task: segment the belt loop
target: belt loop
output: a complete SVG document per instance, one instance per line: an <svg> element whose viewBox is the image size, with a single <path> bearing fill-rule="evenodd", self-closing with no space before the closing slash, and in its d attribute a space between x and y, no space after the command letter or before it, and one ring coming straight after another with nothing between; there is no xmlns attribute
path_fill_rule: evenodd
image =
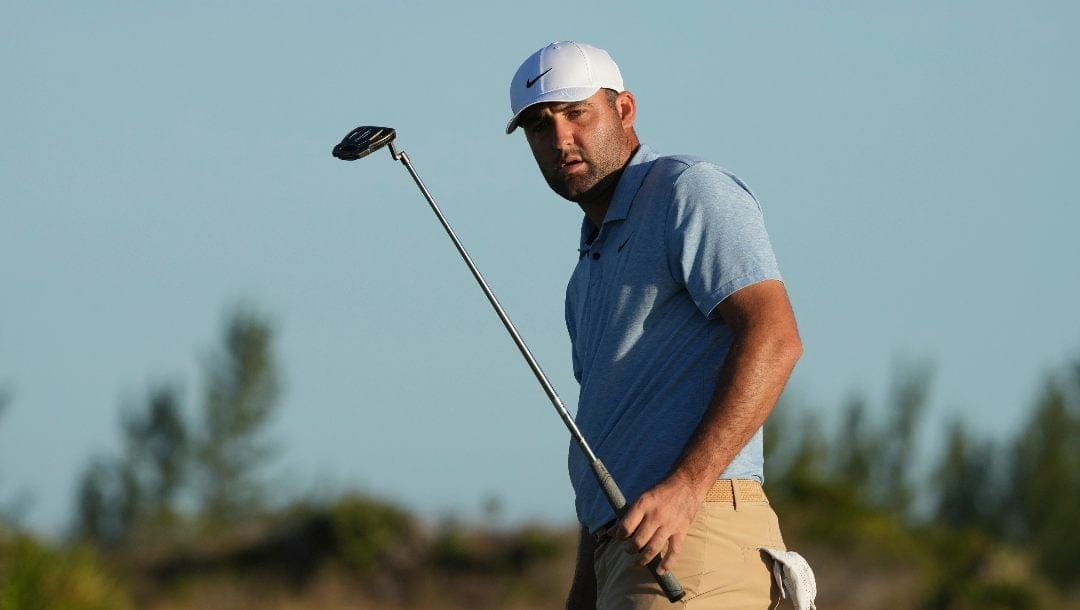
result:
<svg viewBox="0 0 1080 610"><path fill-rule="evenodd" d="M730 479L730 483L732 487L732 501L734 510L738 512L740 504L742 500L740 487L737 479Z"/></svg>

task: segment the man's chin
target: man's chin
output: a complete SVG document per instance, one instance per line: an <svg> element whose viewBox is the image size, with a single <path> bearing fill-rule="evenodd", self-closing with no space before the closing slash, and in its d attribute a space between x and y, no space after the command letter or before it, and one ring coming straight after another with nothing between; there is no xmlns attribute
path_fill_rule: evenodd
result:
<svg viewBox="0 0 1080 610"><path fill-rule="evenodd" d="M555 181L548 181L549 187L557 194L561 197L569 201L580 203L591 199L590 195L596 188L596 184L588 185L578 185L571 182Z"/></svg>
<svg viewBox="0 0 1080 610"><path fill-rule="evenodd" d="M617 183L618 175L614 175L592 183L587 186L583 184L579 185L571 185L561 190L555 190L559 195L568 200L583 205L591 204L610 198L612 194L613 187Z"/></svg>

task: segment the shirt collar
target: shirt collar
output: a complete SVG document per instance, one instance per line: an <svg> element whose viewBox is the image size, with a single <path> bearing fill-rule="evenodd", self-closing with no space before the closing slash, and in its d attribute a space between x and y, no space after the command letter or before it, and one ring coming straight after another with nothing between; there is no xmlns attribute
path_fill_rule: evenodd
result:
<svg viewBox="0 0 1080 610"><path fill-rule="evenodd" d="M654 160L660 157L645 144L640 144L637 150L628 162L620 177L603 222L606 226L610 222L625 220L628 215L633 201ZM587 240L596 229L586 216L582 222L579 248L579 252L588 249Z"/></svg>
<svg viewBox="0 0 1080 610"><path fill-rule="evenodd" d="M643 144L641 144L626 166L620 178L611 202L604 218L604 224L617 220L625 220L630 210L632 202L638 191L644 178L651 166L651 162L660 156Z"/></svg>

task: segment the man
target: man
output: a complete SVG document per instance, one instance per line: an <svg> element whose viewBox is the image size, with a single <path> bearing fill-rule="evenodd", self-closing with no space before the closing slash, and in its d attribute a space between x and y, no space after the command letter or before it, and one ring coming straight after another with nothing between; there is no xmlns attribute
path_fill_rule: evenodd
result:
<svg viewBox="0 0 1080 610"><path fill-rule="evenodd" d="M784 548L777 521L763 493L761 428L802 352L795 320L755 199L743 182L714 165L686 156L662 157L640 143L634 129L637 102L624 87L619 68L605 51L580 42L551 43L525 60L512 80L510 133L520 125L546 182L558 194L583 210L579 259L566 291L566 312L575 375L580 384L577 423L623 489L630 505L617 520L584 459L571 444L569 467L582 527L576 572L568 608L669 608L669 603L643 566L661 553L660 573L671 570L687 591L683 603L693 608L768 608L777 605L780 592L771 579L770 560L760 547Z"/></svg>

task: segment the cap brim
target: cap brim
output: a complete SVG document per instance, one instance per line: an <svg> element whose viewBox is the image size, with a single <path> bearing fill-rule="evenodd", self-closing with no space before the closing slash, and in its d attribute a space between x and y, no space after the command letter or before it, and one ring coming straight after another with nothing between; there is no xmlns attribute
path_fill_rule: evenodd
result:
<svg viewBox="0 0 1080 610"><path fill-rule="evenodd" d="M518 121L522 113L529 108L538 104L556 102L575 102L584 100L590 97L603 88L598 86L596 87L575 87L559 89L544 93L520 109L512 118L508 123L506 127L506 134L512 133L518 126Z"/></svg>

